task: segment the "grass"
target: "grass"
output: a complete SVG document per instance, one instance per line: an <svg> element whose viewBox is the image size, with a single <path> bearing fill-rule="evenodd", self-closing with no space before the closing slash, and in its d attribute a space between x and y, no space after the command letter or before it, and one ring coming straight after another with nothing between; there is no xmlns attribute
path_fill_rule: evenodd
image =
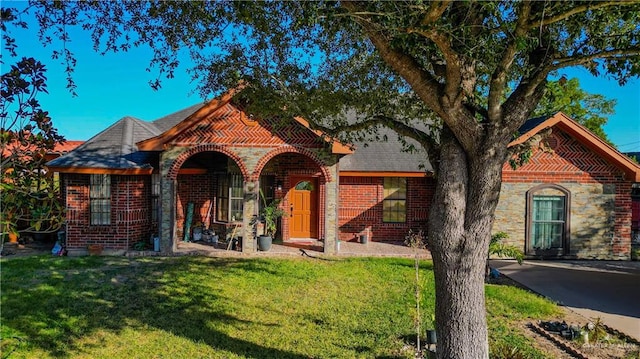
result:
<svg viewBox="0 0 640 359"><path fill-rule="evenodd" d="M199 257L129 259L102 257L67 258L42 256L1 261L1 298L0 329L3 358L322 358L409 358L413 354L403 338L412 338L413 282L413 261L403 259L346 259L342 260L205 258ZM546 318L558 312L552 303L513 287L488 285L487 290L491 346L521 347L532 358L545 358L544 354L535 351L522 331L513 329L514 324L526 318ZM431 263L424 261L420 272L427 285L422 311L426 320L433 313L434 297Z"/></svg>

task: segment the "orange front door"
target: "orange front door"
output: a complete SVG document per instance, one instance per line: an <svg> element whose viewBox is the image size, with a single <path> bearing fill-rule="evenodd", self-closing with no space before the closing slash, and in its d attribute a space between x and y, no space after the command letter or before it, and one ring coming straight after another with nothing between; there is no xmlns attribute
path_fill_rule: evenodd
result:
<svg viewBox="0 0 640 359"><path fill-rule="evenodd" d="M318 221L317 200L318 196L317 179L310 177L296 177L291 179L293 186L290 192L290 238L317 238L318 234Z"/></svg>

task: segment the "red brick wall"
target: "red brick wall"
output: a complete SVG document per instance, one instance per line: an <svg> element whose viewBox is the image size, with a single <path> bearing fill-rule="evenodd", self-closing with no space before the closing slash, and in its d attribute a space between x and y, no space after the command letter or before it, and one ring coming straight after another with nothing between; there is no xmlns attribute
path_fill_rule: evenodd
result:
<svg viewBox="0 0 640 359"><path fill-rule="evenodd" d="M151 233L155 231L150 220L150 208L151 204L150 193L150 176L125 176L111 175L111 224L100 226L90 225L89 196L89 175L79 174L61 174L62 193L65 200L67 223L67 248L72 250L77 249L84 249L90 244L103 244L106 249L128 249L135 243L142 240L149 241Z"/></svg>
<svg viewBox="0 0 640 359"><path fill-rule="evenodd" d="M208 218L210 223L215 220L216 212L215 193L213 193L217 180L215 175L202 174L198 175L188 174L178 175L177 184L176 221L177 234L180 240L184 239L183 232L184 222L187 210L187 205L190 201L194 203L194 213L192 225L198 222L206 223Z"/></svg>
<svg viewBox="0 0 640 359"><path fill-rule="evenodd" d="M339 199L339 239L345 241L355 241L359 235L367 234L372 241L388 242L403 241L409 230L426 230L428 214L428 209L431 203L435 189L435 181L431 178L407 178L407 223L384 223L382 214L383 188L384 177L348 177L340 176Z"/></svg>
<svg viewBox="0 0 640 359"><path fill-rule="evenodd" d="M621 171L565 133L556 130L547 140L548 147L536 148L529 162L513 171L508 163L503 166L503 182L550 182L593 183L615 183L624 182Z"/></svg>
<svg viewBox="0 0 640 359"><path fill-rule="evenodd" d="M514 171L507 163L503 168L503 183L551 183L560 184L567 183L615 185L615 213L612 251L614 256L630 254L631 224L631 187L632 183L624 180L624 174L617 168L564 132L556 131L547 139L548 147L535 149L531 159L528 163Z"/></svg>

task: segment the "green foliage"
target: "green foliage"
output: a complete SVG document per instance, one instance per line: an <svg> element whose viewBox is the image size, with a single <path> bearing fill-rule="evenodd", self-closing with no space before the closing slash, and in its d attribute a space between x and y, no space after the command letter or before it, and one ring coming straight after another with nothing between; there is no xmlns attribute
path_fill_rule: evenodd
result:
<svg viewBox="0 0 640 359"><path fill-rule="evenodd" d="M529 161L533 154L533 150L529 148L525 150L518 153L513 157L509 159L509 164L511 168L515 170L519 167L523 166L525 164Z"/></svg>
<svg viewBox="0 0 640 359"><path fill-rule="evenodd" d="M142 251L146 249L147 247L147 243L146 245L145 241L140 241L138 242L137 242L133 245L133 249L138 251Z"/></svg>
<svg viewBox="0 0 640 359"><path fill-rule="evenodd" d="M571 66L584 66L595 75L608 74L623 83L640 72L637 44L640 4L618 2L565 2L481 1L452 2L439 9L437 3L423 3L380 1L354 2L169 2L156 0L141 2L94 2L34 3L26 11L38 16L43 41L57 45L53 54L70 64L65 70L71 75L74 63L70 29L76 25L91 34L94 48L101 52L127 51L133 47L150 46L153 53L147 69L156 75L149 83L157 89L164 78L171 78L188 55L193 65L189 70L204 97L237 85L239 80L247 80L252 85L241 95L248 108L265 116L270 114L303 116L317 125L328 119L333 128L345 125L344 108L359 112L363 121L376 119L371 125L404 123L416 118L423 126L411 125L418 133L424 131L424 125L434 125L435 135L443 120L456 132L459 121L444 115L441 99L447 91L454 90L460 94L450 105L463 111L463 115L483 123L502 120L488 111L496 98L505 112L502 118L514 116L524 122L536 106L539 92L544 88L547 74ZM9 23L18 25L19 19L14 17ZM558 91L552 91L554 100L560 97ZM515 131L519 124L508 125Z"/></svg>
<svg viewBox="0 0 640 359"><path fill-rule="evenodd" d="M268 236L274 237L276 233L277 229L277 219L283 216L286 213L279 206L281 200L274 200L269 203L266 202L266 198L261 190L260 195L263 205L261 206L260 215L256 220L260 219L260 220L264 221L265 227L264 226L265 234Z"/></svg>
<svg viewBox="0 0 640 359"><path fill-rule="evenodd" d="M325 261L294 259L260 259L181 257L164 258L82 257L74 258L42 256L2 260L0 329L3 354L14 348L13 358L87 357L96 358L152 358L161 357L184 358L202 357L219 358L370 358L377 357L414 358L403 339L413 332L413 322L407 304L413 297L414 260L370 258ZM519 346L533 358L543 358L517 324L524 318L543 319L559 313L553 303L517 288L490 285L486 288L492 348ZM420 276L425 279L422 305L426 313L433 312L435 298L432 265L428 260L420 263Z"/></svg>
<svg viewBox="0 0 640 359"><path fill-rule="evenodd" d="M491 358L496 359L527 359L531 356L526 355L521 348L517 347L518 346L509 347L505 345L501 345L491 349Z"/></svg>
<svg viewBox="0 0 640 359"><path fill-rule="evenodd" d="M46 112L41 109L36 95L46 92L45 66L33 58L24 58L11 66L8 72L2 74L1 80L0 121L0 167L2 179L0 186L0 203L1 209L0 228L1 232L33 231L48 232L57 230L63 222L63 208L58 198L58 191L52 174L47 174L44 165L46 161L45 155L64 139L58 134Z"/></svg>
<svg viewBox="0 0 640 359"><path fill-rule="evenodd" d="M494 255L500 257L507 257L516 259L519 264L523 264L522 263L524 259L524 254L522 250L515 246L502 243L502 240L508 238L508 234L504 232L498 232L493 234L490 242L488 256Z"/></svg>
<svg viewBox="0 0 640 359"><path fill-rule="evenodd" d="M599 317L592 322L587 323L582 329L582 331L588 334L588 343L599 343L608 341L611 339L608 333L604 324Z"/></svg>
<svg viewBox="0 0 640 359"><path fill-rule="evenodd" d="M614 99L607 99L604 95L588 93L581 88L578 78L573 78L568 80L561 78L560 80L547 82L545 93L533 114L535 116L549 115L561 111L587 128L606 142L612 145L602 127L607 123L608 116L613 115L616 102Z"/></svg>
<svg viewBox="0 0 640 359"><path fill-rule="evenodd" d="M378 140L377 126L391 127L402 139L414 139L426 150L438 181L460 168L468 169L460 180L464 191L471 191L480 198L494 198L489 193L499 186L501 167L518 149L507 149L511 136L530 117L543 94L548 75L569 66L585 66L593 75L607 75L623 83L640 74L638 40L640 36L640 3L612 1L453 1L449 2L349 1L338 2L286 1L256 2L174 2L156 0L139 2L32 2L27 10L38 18L38 33L44 42L60 41L53 55L66 60L69 77L74 67L70 29L75 25L90 33L97 51L126 51L133 46L149 46L153 53L148 70L158 75L150 84L158 89L162 77L171 78L183 59L179 56L188 53L194 65L189 71L203 95L217 94L243 80L250 85L235 98L249 112L263 118L303 116L314 126L339 135L355 132L353 136ZM468 247L464 238L475 238L479 233L468 233L469 228L481 228L480 221L494 215L495 200L466 202L466 211L443 211L444 203L435 202L433 213L447 213L437 220L433 214L429 236L445 229L437 227L459 222L448 253L437 253L435 259L444 261L478 255L475 242ZM443 275L458 276L462 274L453 263L440 263L449 270ZM457 353L465 353L478 337L467 336L468 344ZM445 195L459 189L455 186L442 187ZM478 323L469 321L460 326L472 328ZM479 273L465 273L475 279ZM347 121L347 108L353 116ZM461 198L477 198L468 194ZM454 288L438 288L448 292Z"/></svg>

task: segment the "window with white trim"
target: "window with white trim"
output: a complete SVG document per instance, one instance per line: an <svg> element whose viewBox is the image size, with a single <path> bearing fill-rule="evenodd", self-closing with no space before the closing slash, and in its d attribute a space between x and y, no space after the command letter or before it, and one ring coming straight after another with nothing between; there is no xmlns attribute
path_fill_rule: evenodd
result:
<svg viewBox="0 0 640 359"><path fill-rule="evenodd" d="M241 222L243 218L243 206L244 200L243 191L243 179L242 175L236 174L218 176L217 200L216 205L217 210L216 215L216 220L222 222Z"/></svg>
<svg viewBox="0 0 640 359"><path fill-rule="evenodd" d="M534 248L544 250L558 248L563 248L563 242L565 223L565 196L533 195L531 246Z"/></svg>
<svg viewBox="0 0 640 359"><path fill-rule="evenodd" d="M90 211L90 225L107 225L111 224L111 177L107 174L92 174L90 177L90 189L89 193Z"/></svg>

